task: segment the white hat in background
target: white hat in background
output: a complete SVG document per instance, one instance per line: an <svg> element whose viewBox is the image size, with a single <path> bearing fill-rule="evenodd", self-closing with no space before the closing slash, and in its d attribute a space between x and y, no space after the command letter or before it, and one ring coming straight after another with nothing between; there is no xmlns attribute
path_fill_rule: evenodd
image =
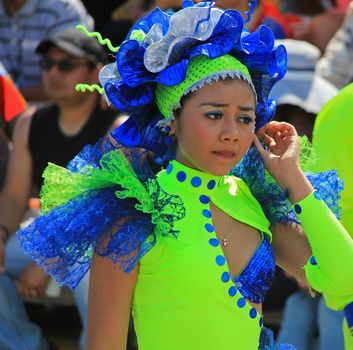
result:
<svg viewBox="0 0 353 350"><path fill-rule="evenodd" d="M275 44L282 44L286 47L288 54L288 69L285 77L274 86L270 95L271 98L278 97L278 104L289 104L299 106L308 112L316 114L319 112L325 103L337 94L338 90L334 85L315 73L316 64L320 56L320 52L318 48L307 42L303 41L288 39L277 40Z"/></svg>

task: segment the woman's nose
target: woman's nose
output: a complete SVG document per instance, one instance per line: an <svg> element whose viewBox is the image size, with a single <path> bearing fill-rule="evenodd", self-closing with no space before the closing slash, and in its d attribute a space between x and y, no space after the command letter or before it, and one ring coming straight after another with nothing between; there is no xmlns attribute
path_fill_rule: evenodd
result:
<svg viewBox="0 0 353 350"><path fill-rule="evenodd" d="M224 141L237 141L239 137L239 130L235 120L225 120L222 126L222 130L220 136L221 140Z"/></svg>

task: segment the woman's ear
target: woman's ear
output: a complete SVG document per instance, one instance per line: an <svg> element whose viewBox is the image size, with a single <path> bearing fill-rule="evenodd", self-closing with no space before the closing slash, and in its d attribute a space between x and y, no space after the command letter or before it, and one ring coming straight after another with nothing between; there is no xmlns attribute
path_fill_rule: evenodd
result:
<svg viewBox="0 0 353 350"><path fill-rule="evenodd" d="M177 121L174 119L173 119L170 124L170 135L174 135L175 137L177 130Z"/></svg>

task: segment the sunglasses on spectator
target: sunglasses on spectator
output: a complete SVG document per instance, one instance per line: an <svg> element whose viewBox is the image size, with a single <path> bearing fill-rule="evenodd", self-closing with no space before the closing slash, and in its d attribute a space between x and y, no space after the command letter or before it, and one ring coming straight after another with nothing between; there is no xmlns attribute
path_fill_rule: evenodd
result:
<svg viewBox="0 0 353 350"><path fill-rule="evenodd" d="M88 62L78 61L80 59L72 58L66 58L59 60L55 60L51 58L47 57L41 61L41 69L47 72L51 70L55 65L59 71L65 73L66 73L70 72L79 67L84 65L88 65Z"/></svg>

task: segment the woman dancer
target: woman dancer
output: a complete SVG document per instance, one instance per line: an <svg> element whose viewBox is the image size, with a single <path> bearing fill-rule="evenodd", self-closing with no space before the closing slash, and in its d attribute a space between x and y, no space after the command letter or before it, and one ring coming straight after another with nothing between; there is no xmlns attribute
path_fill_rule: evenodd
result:
<svg viewBox="0 0 353 350"><path fill-rule="evenodd" d="M334 308L342 308L353 295L353 279L348 272L353 255L353 245L349 236L324 203L322 196L337 212L336 199L341 185L334 172L304 175L299 160L299 142L295 129L287 123L270 122L276 102L268 99L269 90L286 72L286 55L283 46L275 48L273 34L267 27L250 34L243 26L242 16L235 10L224 11L207 2L195 5L190 1L184 1L182 10L171 16L157 9L137 22L117 53L117 63L106 66L99 77L108 98L115 106L129 114L130 118L112 134L114 144L108 140L86 148L65 169L50 165L45 174L46 181L42 201L45 214L19 235L22 246L37 262L62 283L74 287L91 266L89 323L87 349L125 349L131 307L140 349L276 349L270 330L263 327L261 304L272 281L275 262L301 280L307 280L313 290L327 293ZM154 175L147 163L151 151L163 162L169 162L165 169Z"/></svg>

